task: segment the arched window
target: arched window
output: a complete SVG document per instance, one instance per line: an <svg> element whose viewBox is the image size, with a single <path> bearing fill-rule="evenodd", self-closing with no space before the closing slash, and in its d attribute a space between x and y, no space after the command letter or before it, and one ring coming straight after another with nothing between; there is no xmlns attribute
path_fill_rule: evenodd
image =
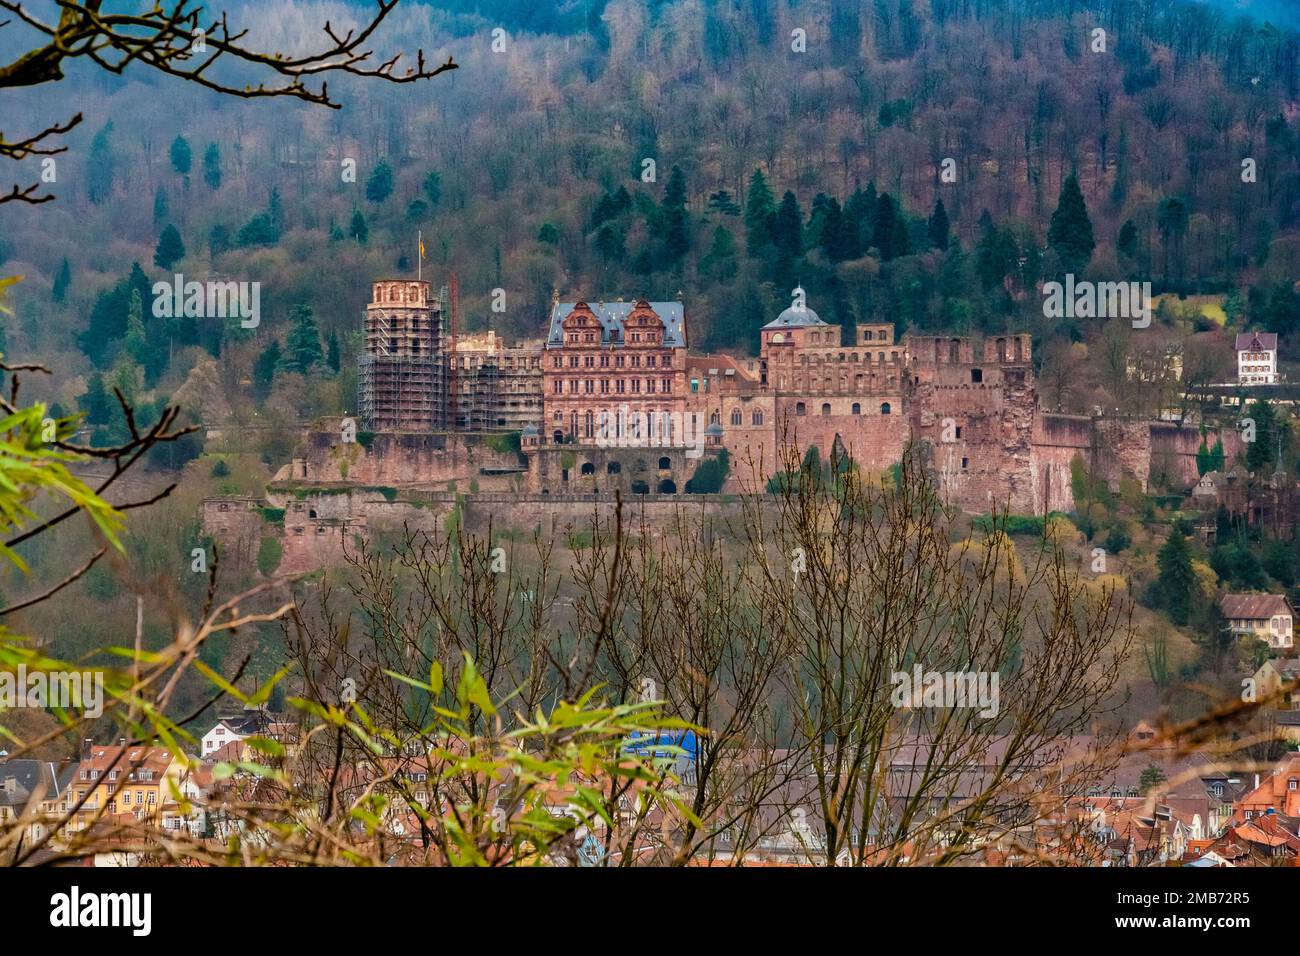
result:
<svg viewBox="0 0 1300 956"><path fill-rule="evenodd" d="M585 462L581 465L580 474L584 476L593 475L595 474L595 465L590 462Z"/></svg>
<svg viewBox="0 0 1300 956"><path fill-rule="evenodd" d="M891 414L891 408L890 403L886 402L881 404L880 409L881 415L887 415Z"/></svg>
<svg viewBox="0 0 1300 956"><path fill-rule="evenodd" d="M671 470L671 459L667 456L663 456L658 459L658 466L659 470Z"/></svg>
<svg viewBox="0 0 1300 956"><path fill-rule="evenodd" d="M751 415L752 424L756 426L761 426L763 423L763 415L761 411L755 410Z"/></svg>
<svg viewBox="0 0 1300 956"><path fill-rule="evenodd" d="M607 474L613 475L621 473L621 464L616 460L608 462L607 467Z"/></svg>
<svg viewBox="0 0 1300 956"><path fill-rule="evenodd" d="M831 405L828 403L822 403L821 414L824 416L829 416L831 413Z"/></svg>
<svg viewBox="0 0 1300 956"><path fill-rule="evenodd" d="M734 426L738 426L742 424L743 420L742 413L739 408L734 408L731 414L731 424Z"/></svg>
<svg viewBox="0 0 1300 956"><path fill-rule="evenodd" d="M802 402L798 402L796 405L796 416L802 416L806 415L806 405Z"/></svg>
<svg viewBox="0 0 1300 956"><path fill-rule="evenodd" d="M852 408L852 415L861 415L861 407L860 403L853 403Z"/></svg>

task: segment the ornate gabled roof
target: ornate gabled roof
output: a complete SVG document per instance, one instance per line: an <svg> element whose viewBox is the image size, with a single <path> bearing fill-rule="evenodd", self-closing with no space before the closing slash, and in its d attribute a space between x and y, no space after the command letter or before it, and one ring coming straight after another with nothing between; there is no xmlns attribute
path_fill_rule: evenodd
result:
<svg viewBox="0 0 1300 956"><path fill-rule="evenodd" d="M639 319L643 319L647 309L662 322L664 327L664 346L670 348L685 347L687 343L684 320L684 308L681 302L652 302L640 300L636 302L556 302L552 307L547 342L547 348L557 348L563 346L565 322L576 309L590 312L601 325L601 345L623 345L625 340L622 328L637 309Z"/></svg>

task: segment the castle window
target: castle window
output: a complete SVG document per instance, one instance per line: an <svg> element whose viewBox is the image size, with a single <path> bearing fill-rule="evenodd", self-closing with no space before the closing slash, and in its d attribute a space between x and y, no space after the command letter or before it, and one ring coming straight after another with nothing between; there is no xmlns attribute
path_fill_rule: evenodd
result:
<svg viewBox="0 0 1300 956"><path fill-rule="evenodd" d="M867 342L872 341L873 333L869 330L864 330L862 334L862 341Z"/></svg>
<svg viewBox="0 0 1300 956"><path fill-rule="evenodd" d="M668 456L659 457L658 464L659 470L671 470L671 462Z"/></svg>
<svg viewBox="0 0 1300 956"><path fill-rule="evenodd" d="M828 403L823 403L821 413L824 416L829 416L831 413L831 405Z"/></svg>
<svg viewBox="0 0 1300 956"><path fill-rule="evenodd" d="M963 471L967 471L969 464L969 460L967 457L963 457L961 461L961 467Z"/></svg>
<svg viewBox="0 0 1300 956"><path fill-rule="evenodd" d="M881 415L891 415L891 408L890 403L886 402L881 404L880 409Z"/></svg>
<svg viewBox="0 0 1300 956"><path fill-rule="evenodd" d="M978 368L972 368L970 374L972 383L982 383L982 370Z"/></svg>
<svg viewBox="0 0 1300 956"><path fill-rule="evenodd" d="M733 426L737 426L741 425L743 421L742 414L739 408L734 408L731 414L731 423Z"/></svg>
<svg viewBox="0 0 1300 956"><path fill-rule="evenodd" d="M796 405L796 416L802 416L806 415L806 405L802 402L798 402Z"/></svg>
<svg viewBox="0 0 1300 956"><path fill-rule="evenodd" d="M752 413L751 420L753 425L760 426L763 424L763 416L762 412L757 410Z"/></svg>
<svg viewBox="0 0 1300 956"><path fill-rule="evenodd" d="M853 403L852 408L852 415L861 415L861 407L860 403Z"/></svg>

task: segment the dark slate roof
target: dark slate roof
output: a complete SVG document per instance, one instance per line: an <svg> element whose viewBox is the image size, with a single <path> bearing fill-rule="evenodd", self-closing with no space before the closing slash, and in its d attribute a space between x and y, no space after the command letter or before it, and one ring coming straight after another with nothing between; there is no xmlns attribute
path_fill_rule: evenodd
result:
<svg viewBox="0 0 1300 956"><path fill-rule="evenodd" d="M1237 351L1244 351L1277 350L1277 333L1249 332L1236 334L1235 347Z"/></svg>
<svg viewBox="0 0 1300 956"><path fill-rule="evenodd" d="M780 313L777 318L766 324L762 329L774 329L828 325L825 321L820 318L815 311L807 307L800 309L791 306Z"/></svg>
<svg viewBox="0 0 1300 956"><path fill-rule="evenodd" d="M586 303L603 325L601 345L623 345L623 323L635 306L636 302L593 302ZM651 308L665 324L664 346L672 348L685 347L684 308L680 301L667 302L648 302ZM547 341L547 348L560 347L563 343L563 322L574 309L576 302L561 302L554 305L551 313Z"/></svg>
<svg viewBox="0 0 1300 956"><path fill-rule="evenodd" d="M42 795L41 799L53 799L65 790L75 776L77 764L70 764L60 768L55 762L21 758L0 761L0 805L20 806L25 805L32 793L39 790Z"/></svg>

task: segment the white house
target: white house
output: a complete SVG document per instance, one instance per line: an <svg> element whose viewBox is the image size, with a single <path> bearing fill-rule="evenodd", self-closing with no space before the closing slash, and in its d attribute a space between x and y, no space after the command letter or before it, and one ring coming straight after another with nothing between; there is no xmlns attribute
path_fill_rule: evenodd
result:
<svg viewBox="0 0 1300 956"><path fill-rule="evenodd" d="M1277 359L1278 336L1274 333L1254 332L1237 334L1235 342L1238 361L1238 379L1241 384L1278 384Z"/></svg>
<svg viewBox="0 0 1300 956"><path fill-rule="evenodd" d="M1270 647L1276 649L1293 647L1293 623L1294 611L1285 595L1238 593L1224 595L1221 601L1221 611L1233 634L1237 636L1248 634L1267 641Z"/></svg>

